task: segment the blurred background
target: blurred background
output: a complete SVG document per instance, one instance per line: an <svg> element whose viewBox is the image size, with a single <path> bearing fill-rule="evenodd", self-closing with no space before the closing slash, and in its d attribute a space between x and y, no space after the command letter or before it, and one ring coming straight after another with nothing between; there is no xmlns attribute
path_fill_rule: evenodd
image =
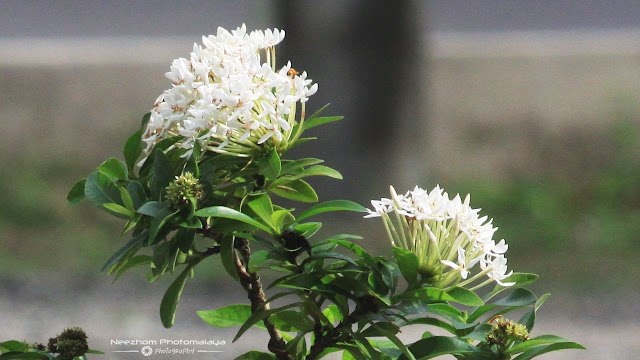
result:
<svg viewBox="0 0 640 360"><path fill-rule="evenodd" d="M628 359L640 357L640 139L640 6L635 0L601 1L348 1L183 1L179 2L123 1L0 0L0 168L0 340L17 339L45 342L69 325L85 327L92 347L106 352L105 359L135 359L141 355L115 352L130 349L110 344L111 339L213 339L227 342L215 348L223 353L198 354L185 357L230 359L263 340L257 332L231 346L233 332L210 328L197 317L195 310L212 309L242 300L245 295L221 277L216 261L203 265L196 279L188 283L178 309L176 325L168 331L159 323L158 308L169 278L154 285L145 281L143 271L133 271L111 285L112 279L98 272L108 257L126 241L117 237L122 224L86 203L69 207L65 197L71 186L110 156L120 157L122 146L159 94L171 84L164 76L173 58L188 56L193 44L220 26L231 30L246 22L248 29L284 28L288 35L277 51L281 66L289 59L320 86L308 104L312 111L331 103L325 114L346 116L342 122L314 129L319 141L295 151L290 157L317 156L344 173L344 181L315 180L321 200L344 198L368 205L369 200L387 196L389 183L404 192L417 184L430 190L438 183L450 193L471 193L472 205L496 220L497 235L510 243L509 268L542 275L535 292L553 294L540 312L534 334L554 333L584 344L589 351L569 351L543 356L547 359ZM366 235L360 245L377 254L390 253L379 222L345 214L326 218L325 233L348 232Z"/></svg>

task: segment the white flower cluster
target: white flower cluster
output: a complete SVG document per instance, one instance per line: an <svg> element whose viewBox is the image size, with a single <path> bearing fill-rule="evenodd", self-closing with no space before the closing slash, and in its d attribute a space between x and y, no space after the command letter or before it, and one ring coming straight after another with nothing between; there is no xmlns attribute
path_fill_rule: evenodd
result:
<svg viewBox="0 0 640 360"><path fill-rule="evenodd" d="M373 208L365 217L382 217L386 229L392 244L412 251L417 255L421 272L432 276L436 285L442 287L457 285L461 286L469 284L486 275L489 279L473 288L478 288L494 281L503 286L510 286L514 283L502 282L513 273L507 273L507 260L504 255L508 248L504 239L497 243L492 239L496 229L487 216L479 216L480 209L471 209L469 194L463 201L458 194L452 199L438 186L429 192L417 187L403 195L398 195L391 186L391 199L385 198L371 201ZM470 271L478 263L481 270L469 279ZM394 215L396 226L389 215Z"/></svg>
<svg viewBox="0 0 640 360"><path fill-rule="evenodd" d="M216 35L202 36L202 46L195 43L189 58L175 59L166 75L173 83L172 87L164 92L156 101L142 138L146 145L147 154L159 140L179 135L180 139L174 146L188 150L183 156L190 156L197 141L203 149L240 156L246 156L253 151L261 149L261 144L269 141L280 150L299 134L292 134L295 123L297 101L302 103L302 119L304 115L304 104L317 90L318 86L308 79L306 72L299 73L289 64L276 71L274 46L284 40L285 32L277 29L271 30L246 32L245 24L231 32L219 27Z"/></svg>

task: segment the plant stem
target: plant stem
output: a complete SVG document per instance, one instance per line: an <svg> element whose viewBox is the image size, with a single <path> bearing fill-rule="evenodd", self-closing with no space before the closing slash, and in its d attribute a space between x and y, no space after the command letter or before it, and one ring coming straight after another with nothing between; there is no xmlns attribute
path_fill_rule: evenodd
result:
<svg viewBox="0 0 640 360"><path fill-rule="evenodd" d="M242 286L247 292L251 305L252 313L269 310L269 303L266 302L266 297L263 290L260 278L257 272L253 273L248 271L248 265L251 253L247 239L235 238L235 247L238 256L235 257L235 262L236 270ZM266 318L263 322L269 334L270 338L268 346L269 351L275 354L278 360L292 360L291 356L286 349L286 344L280 332Z"/></svg>

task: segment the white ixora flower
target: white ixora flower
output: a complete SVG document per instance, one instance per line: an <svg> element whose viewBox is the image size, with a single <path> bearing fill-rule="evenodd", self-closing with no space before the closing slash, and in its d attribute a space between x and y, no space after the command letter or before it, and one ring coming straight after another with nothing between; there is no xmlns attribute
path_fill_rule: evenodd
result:
<svg viewBox="0 0 640 360"><path fill-rule="evenodd" d="M244 24L231 32L219 27L216 35L202 36L202 45L195 44L189 58L178 58L173 61L166 75L173 85L157 99L142 138L146 145L145 151L148 155L154 145L165 138L180 137L174 148L185 149L184 157L189 156L197 143L202 151L211 151L245 157L266 147L285 150L300 134L295 125L304 120L304 109L306 101L317 91L318 86L308 79L306 72L299 73L288 64L280 69L276 69L275 48L284 38L286 32L276 29L259 30L248 33ZM300 120L296 120L297 102L301 105Z"/></svg>
<svg viewBox="0 0 640 360"><path fill-rule="evenodd" d="M372 200L372 210L368 210L366 218L377 217L381 218L392 245L406 249L415 253L418 259L420 273L425 281L441 288L470 285L474 290L494 281L503 286L510 286L514 283L502 282L513 273L507 273L507 261L504 255L509 247L503 239L497 243L492 238L497 229L492 224L493 219L479 215L480 209L471 209L469 194L463 199L458 195L451 199L447 193L438 186L429 192L417 187L403 195L397 194L394 188L390 187L391 199ZM474 275L471 270L479 263L479 269Z"/></svg>

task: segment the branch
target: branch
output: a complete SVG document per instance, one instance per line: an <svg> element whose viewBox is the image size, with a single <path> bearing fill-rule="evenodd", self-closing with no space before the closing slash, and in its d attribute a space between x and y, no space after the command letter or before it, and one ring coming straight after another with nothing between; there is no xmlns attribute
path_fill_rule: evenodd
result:
<svg viewBox="0 0 640 360"><path fill-rule="evenodd" d="M247 292L251 305L252 313L269 310L269 305L266 301L266 297L263 290L260 278L258 274L249 272L247 267L251 254L247 239L237 238L235 246L237 253L235 259L236 270L241 284ZM270 338L268 346L269 351L275 354L278 360L292 360L291 356L286 349L286 344L279 330L276 329L274 325L269 322L267 317L263 322L269 334Z"/></svg>

